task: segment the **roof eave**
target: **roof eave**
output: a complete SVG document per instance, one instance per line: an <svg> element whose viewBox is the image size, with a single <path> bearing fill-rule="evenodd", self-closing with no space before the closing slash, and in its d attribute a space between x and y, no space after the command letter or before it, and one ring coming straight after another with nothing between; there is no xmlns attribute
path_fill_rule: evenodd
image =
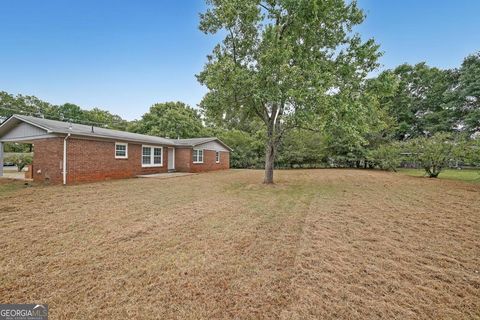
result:
<svg viewBox="0 0 480 320"><path fill-rule="evenodd" d="M54 133L54 131L50 128L40 125L23 118L21 115L12 115L11 118L15 118L19 120L24 122L42 129L47 131L47 133Z"/></svg>
<svg viewBox="0 0 480 320"><path fill-rule="evenodd" d="M91 134L71 132L55 132L53 133L60 134L67 134L69 133L74 136L99 138L101 139L112 140L116 141L129 142L143 144L163 145L168 146L174 146L174 144L170 142L159 142L147 141L138 139L134 139L121 137L113 137L104 135L96 134Z"/></svg>
<svg viewBox="0 0 480 320"><path fill-rule="evenodd" d="M215 141L219 142L219 143L230 151L230 152L234 150L233 149L224 143L224 142L217 138L211 138L211 139L197 143L190 145L193 147L210 142Z"/></svg>

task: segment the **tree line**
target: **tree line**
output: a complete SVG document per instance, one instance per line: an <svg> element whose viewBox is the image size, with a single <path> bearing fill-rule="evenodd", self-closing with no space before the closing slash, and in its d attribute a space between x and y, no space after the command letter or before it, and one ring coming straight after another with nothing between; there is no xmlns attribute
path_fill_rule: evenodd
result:
<svg viewBox="0 0 480 320"><path fill-rule="evenodd" d="M439 168L459 164L478 165L480 151L477 138L480 131L480 53L467 56L459 68L444 70L429 66L424 62L414 65L404 64L394 69L385 71L367 80L363 93L368 97L371 111L360 132L351 132L342 126L342 122L323 128L295 128L287 132L279 145L275 166L281 168L352 167L376 168L393 170L403 164L408 165L413 163L421 167L429 161L433 164L428 175L437 176ZM33 96L15 95L0 91L0 117L5 118L12 114L26 114L64 121L68 121L151 135L173 138L187 138L207 136L217 136L234 149L231 158L231 166L235 168L264 168L266 130L257 120L247 121L234 117L221 119L210 115L208 109L194 109L181 102L168 102L155 104L139 120L127 121L119 116L98 108L87 110L75 104L52 105ZM17 152L28 151L29 147L19 144L6 144L6 152ZM420 157L430 155L438 150L437 160L425 160ZM428 154L423 149L433 149Z"/></svg>
<svg viewBox="0 0 480 320"><path fill-rule="evenodd" d="M405 156L424 167L430 177L437 177L439 169L445 166L445 160L439 164L437 153L432 158L425 155L433 148L435 153L450 150L444 146L458 147L462 143L468 150L472 150L471 139L480 130L479 85L480 54L476 53L466 57L459 69L443 70L421 63L413 65L404 64L373 77L368 76L378 68L379 46L373 39L364 40L352 28L362 23L366 15L355 2L338 1L230 0L207 0L207 10L201 15L200 30L207 34L224 35L208 57L204 68L197 78L209 90L200 105L208 125L226 130L235 129L248 134L241 141L252 144L250 150L258 150L260 154L241 157L242 166L265 167L264 183L273 183L273 167L310 167L323 166L346 167L382 167L385 155L398 161ZM464 137L436 144L437 139L447 139L445 133ZM462 161L474 161L464 154ZM263 148L255 149L260 141Z"/></svg>
<svg viewBox="0 0 480 320"><path fill-rule="evenodd" d="M414 65L404 64L366 80L362 93L369 109L366 117L360 111L354 131L341 119L335 119L327 126L312 128L297 127L287 132L280 143L275 163L276 167L293 168L332 167L377 168L391 170L403 165L425 168L429 176L436 177L441 169L447 166L469 165L476 166L480 165L480 151L479 147L480 129L480 52L467 56L459 68L446 70L428 66L425 62ZM220 129L218 134L234 147L242 151L233 155L233 167L263 168L265 130L256 122L245 124L237 118L230 121L209 119L207 112L207 119L212 126ZM338 109L349 108L349 102L339 101Z"/></svg>

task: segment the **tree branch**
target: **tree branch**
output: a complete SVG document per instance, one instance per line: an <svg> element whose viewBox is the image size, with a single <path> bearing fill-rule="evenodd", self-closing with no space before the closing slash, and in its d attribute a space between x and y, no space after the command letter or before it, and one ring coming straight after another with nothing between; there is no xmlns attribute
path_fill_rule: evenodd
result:
<svg viewBox="0 0 480 320"><path fill-rule="evenodd" d="M236 48L235 37L230 27L228 27L229 32L232 40L233 59L235 65L237 65L237 59Z"/></svg>
<svg viewBox="0 0 480 320"><path fill-rule="evenodd" d="M295 125L291 128L296 128L309 131L319 133L323 132L324 131L314 128L305 127L300 125Z"/></svg>
<svg viewBox="0 0 480 320"><path fill-rule="evenodd" d="M269 13L272 14L273 12L272 13L272 8L269 8L260 2L259 5Z"/></svg>

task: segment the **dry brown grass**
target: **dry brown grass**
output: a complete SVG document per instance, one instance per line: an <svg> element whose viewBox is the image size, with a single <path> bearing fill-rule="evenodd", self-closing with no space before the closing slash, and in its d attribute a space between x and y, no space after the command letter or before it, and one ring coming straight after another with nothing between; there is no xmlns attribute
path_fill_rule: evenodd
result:
<svg viewBox="0 0 480 320"><path fill-rule="evenodd" d="M233 170L164 180L135 179L66 187L34 187L0 194L0 302L49 303L50 319L288 319L471 319L480 318L480 186L448 181L436 181L380 172L340 170L283 171L277 173L278 185L271 187L260 185L262 171L237 171Z"/></svg>

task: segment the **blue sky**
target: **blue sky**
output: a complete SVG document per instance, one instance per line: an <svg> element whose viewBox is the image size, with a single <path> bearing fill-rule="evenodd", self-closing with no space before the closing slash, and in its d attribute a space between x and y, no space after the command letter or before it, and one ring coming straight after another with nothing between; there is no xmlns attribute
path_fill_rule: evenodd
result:
<svg viewBox="0 0 480 320"><path fill-rule="evenodd" d="M194 75L201 70L208 54L219 39L202 33L198 30L198 14L205 9L202 0L167 1L153 0L77 0L73 1L57 0L0 0L0 90L15 94L19 93L33 95L55 104L74 103L86 108L99 107L110 111L130 120L140 117L155 102L178 100L194 106L199 103L206 90L198 84ZM405 62L410 63L425 61L430 65L445 68L457 67L465 56L480 49L480 0L401 0L359 0L359 5L366 11L367 19L357 30L366 38L374 37L385 53L381 60L383 70Z"/></svg>

